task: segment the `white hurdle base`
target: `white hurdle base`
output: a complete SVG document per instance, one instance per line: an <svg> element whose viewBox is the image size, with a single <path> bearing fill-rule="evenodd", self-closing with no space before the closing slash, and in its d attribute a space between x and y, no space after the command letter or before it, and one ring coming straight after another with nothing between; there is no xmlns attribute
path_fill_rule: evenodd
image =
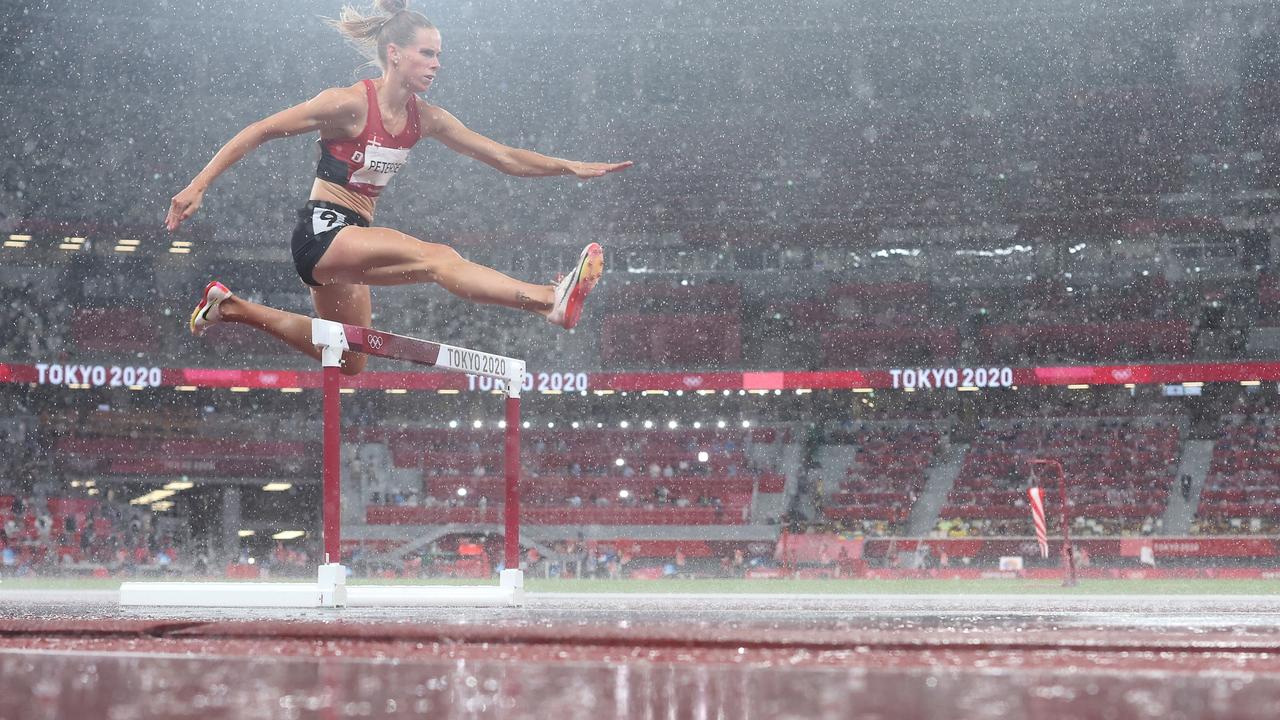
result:
<svg viewBox="0 0 1280 720"><path fill-rule="evenodd" d="M523 571L516 569L502 571L499 586L345 586L346 569L337 563L320 566L317 583L217 582L127 582L121 584L119 604L123 606L265 608L410 607L492 607L523 605Z"/></svg>
<svg viewBox="0 0 1280 720"><path fill-rule="evenodd" d="M282 607L301 608L328 608L341 607L347 605L346 569L338 564L326 564L319 567L316 583L223 582L126 582L121 584L119 601L121 606L211 607L252 608Z"/></svg>
<svg viewBox="0 0 1280 720"><path fill-rule="evenodd" d="M360 585L347 588L348 606L355 607L509 607L522 605L524 600L523 571L516 569L502 571L499 586L416 586L410 585L394 586Z"/></svg>

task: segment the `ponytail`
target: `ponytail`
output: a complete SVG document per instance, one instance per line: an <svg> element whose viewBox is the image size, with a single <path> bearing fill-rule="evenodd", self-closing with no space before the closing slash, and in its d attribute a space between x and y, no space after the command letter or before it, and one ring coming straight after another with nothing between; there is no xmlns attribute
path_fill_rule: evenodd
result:
<svg viewBox="0 0 1280 720"><path fill-rule="evenodd" d="M423 14L407 9L408 0L376 0L374 10L382 10L367 15L351 6L344 6L338 19L324 18L325 22L334 28L365 57L385 70L387 61L387 48L388 44L405 45L411 44L418 29L435 27Z"/></svg>

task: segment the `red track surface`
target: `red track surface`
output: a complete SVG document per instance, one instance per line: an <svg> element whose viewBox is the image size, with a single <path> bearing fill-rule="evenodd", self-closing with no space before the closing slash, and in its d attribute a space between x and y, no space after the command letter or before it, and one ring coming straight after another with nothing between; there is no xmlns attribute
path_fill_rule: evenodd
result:
<svg viewBox="0 0 1280 720"><path fill-rule="evenodd" d="M662 622L554 624L499 620L489 624L106 619L0 619L0 716L98 717L108 707L120 717L326 717L443 714L447 717L630 718L703 717L847 717L853 707L863 717L1259 717L1280 717L1280 635L1262 630L1053 629L1036 627L976 632L947 627L924 629L727 627Z"/></svg>

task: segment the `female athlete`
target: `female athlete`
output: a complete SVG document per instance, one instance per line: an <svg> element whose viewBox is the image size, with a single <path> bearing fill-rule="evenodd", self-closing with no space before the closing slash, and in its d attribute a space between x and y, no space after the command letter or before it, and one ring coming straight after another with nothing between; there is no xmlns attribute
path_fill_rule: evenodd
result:
<svg viewBox="0 0 1280 720"><path fill-rule="evenodd" d="M446 245L420 241L394 229L371 226L378 195L407 162L410 149L419 139L434 138L449 148L511 175L526 177L571 175L587 180L629 167L633 163L593 163L564 160L505 146L469 129L448 112L417 97L429 89L441 67L441 34L424 15L406 9L407 0L376 0L383 13L367 16L347 6L332 25L381 67L383 76L347 87L326 89L310 100L249 125L224 145L188 186L172 198L164 225L172 232L200 207L204 192L219 175L267 140L319 131L320 158L309 200L299 212L292 238L292 253L297 273L310 288L316 313L324 319L364 326L371 324L370 286L433 282L464 299L530 311L567 330L577 324L585 298L602 275L604 254L596 242L585 247L575 267L555 285L528 284L467 260ZM192 334L199 335L216 322L238 322L258 327L317 360L321 355L311 341L308 317L246 301L216 280L208 284L189 321ZM342 372L353 376L365 368L366 356L349 352L343 356Z"/></svg>

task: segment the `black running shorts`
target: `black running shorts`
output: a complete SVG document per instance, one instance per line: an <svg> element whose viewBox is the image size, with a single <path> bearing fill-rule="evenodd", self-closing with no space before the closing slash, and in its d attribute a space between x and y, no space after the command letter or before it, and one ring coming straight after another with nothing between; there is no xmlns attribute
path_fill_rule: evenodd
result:
<svg viewBox="0 0 1280 720"><path fill-rule="evenodd" d="M316 282L312 274L316 265L329 247L339 230L348 225L369 227L369 222L360 214L342 205L321 201L309 201L298 212L298 221L291 239L292 255L297 273L306 285L318 287L320 283Z"/></svg>

